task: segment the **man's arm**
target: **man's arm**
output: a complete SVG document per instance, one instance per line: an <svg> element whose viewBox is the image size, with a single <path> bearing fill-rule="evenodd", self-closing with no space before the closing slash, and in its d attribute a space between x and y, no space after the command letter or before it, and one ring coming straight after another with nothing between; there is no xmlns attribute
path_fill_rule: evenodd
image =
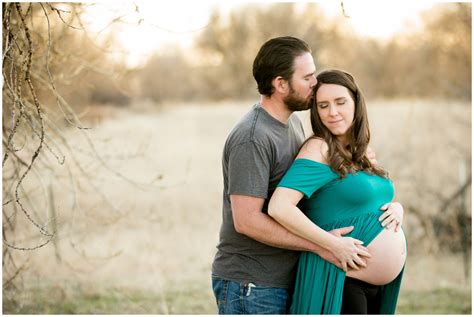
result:
<svg viewBox="0 0 474 317"><path fill-rule="evenodd" d="M281 248L302 251L308 251L315 252L316 249L322 249L313 243L307 240L295 235L286 229L269 216L261 211L264 203L264 199L255 197L240 195L230 195L232 213L235 229L239 233L247 236L262 243L272 246Z"/></svg>
<svg viewBox="0 0 474 317"><path fill-rule="evenodd" d="M309 251L317 254L327 261L341 268L341 266L336 257L329 251L307 240L292 233L285 228L268 215L262 212L262 208L264 203L264 199L250 196L238 195L230 195L231 205L234 224L236 231L262 243L272 246L287 249L301 251ZM332 234L339 236L347 234L353 230L353 226L336 229L331 231ZM364 246L359 247L368 251Z"/></svg>

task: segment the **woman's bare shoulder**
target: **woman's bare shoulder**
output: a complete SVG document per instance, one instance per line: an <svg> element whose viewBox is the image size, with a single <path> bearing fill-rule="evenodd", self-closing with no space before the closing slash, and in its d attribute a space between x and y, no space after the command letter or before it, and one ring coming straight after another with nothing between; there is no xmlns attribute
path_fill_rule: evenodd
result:
<svg viewBox="0 0 474 317"><path fill-rule="evenodd" d="M300 150L296 158L302 158L311 160L327 164L328 146L324 139L318 138L312 138L307 140Z"/></svg>

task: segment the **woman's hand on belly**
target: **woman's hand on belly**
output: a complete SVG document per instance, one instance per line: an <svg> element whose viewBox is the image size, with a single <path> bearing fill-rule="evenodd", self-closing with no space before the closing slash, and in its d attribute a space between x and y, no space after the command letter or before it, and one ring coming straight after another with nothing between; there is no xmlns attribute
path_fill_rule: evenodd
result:
<svg viewBox="0 0 474 317"><path fill-rule="evenodd" d="M382 206L380 209L383 213L378 220L382 222L382 226L388 229L394 228L394 231L397 232L400 228L403 221L403 217L404 213L403 206L398 202L391 202Z"/></svg>
<svg viewBox="0 0 474 317"><path fill-rule="evenodd" d="M326 261L331 263L344 270L343 266L340 261L330 250L323 249L318 252L318 255ZM352 226L347 226L349 227L344 227L331 230L328 232L337 237L341 237L350 233L355 228ZM367 259L370 255L369 250L364 246L360 245L357 247L365 253L359 255L359 267L367 267L367 262L366 264ZM353 268L346 268L349 269L355 269Z"/></svg>
<svg viewBox="0 0 474 317"><path fill-rule="evenodd" d="M363 247L363 242L357 239L350 237L336 237L331 241L328 249L333 253L341 264L343 270L347 272L347 268L352 268L358 270L360 266L364 266L365 262L360 258L360 254L365 257L371 257L370 253L365 250L367 249Z"/></svg>
<svg viewBox="0 0 474 317"><path fill-rule="evenodd" d="M390 282L397 277L404 265L406 258L406 242L403 230L396 232L392 230L382 230L372 242L367 246L372 257L367 260L367 267L357 270L349 270L346 275L375 285L384 285Z"/></svg>

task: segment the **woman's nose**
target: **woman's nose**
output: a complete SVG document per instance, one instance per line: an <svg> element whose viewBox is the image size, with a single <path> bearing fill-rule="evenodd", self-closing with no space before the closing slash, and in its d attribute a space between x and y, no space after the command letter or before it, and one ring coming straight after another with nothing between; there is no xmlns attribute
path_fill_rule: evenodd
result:
<svg viewBox="0 0 474 317"><path fill-rule="evenodd" d="M338 114L337 109L334 105L330 105L329 108L329 115L332 116L336 116Z"/></svg>

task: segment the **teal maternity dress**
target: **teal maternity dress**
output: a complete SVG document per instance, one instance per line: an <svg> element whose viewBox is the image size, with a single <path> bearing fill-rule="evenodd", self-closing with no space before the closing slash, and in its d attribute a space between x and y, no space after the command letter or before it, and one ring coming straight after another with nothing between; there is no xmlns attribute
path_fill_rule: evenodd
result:
<svg viewBox="0 0 474 317"><path fill-rule="evenodd" d="M348 236L361 240L367 246L383 229L378 219L381 214L380 207L393 199L394 189L391 181L379 176L360 171L342 178L327 165L309 159L296 159L281 181L278 186L297 190L304 194L304 198L301 203L301 208L309 218L320 227L327 231L353 225L354 229ZM299 261L291 312L293 314L340 314L345 277L345 272L312 252L302 252ZM383 286L381 310L380 314L394 314L400 288L403 271L390 283Z"/></svg>

